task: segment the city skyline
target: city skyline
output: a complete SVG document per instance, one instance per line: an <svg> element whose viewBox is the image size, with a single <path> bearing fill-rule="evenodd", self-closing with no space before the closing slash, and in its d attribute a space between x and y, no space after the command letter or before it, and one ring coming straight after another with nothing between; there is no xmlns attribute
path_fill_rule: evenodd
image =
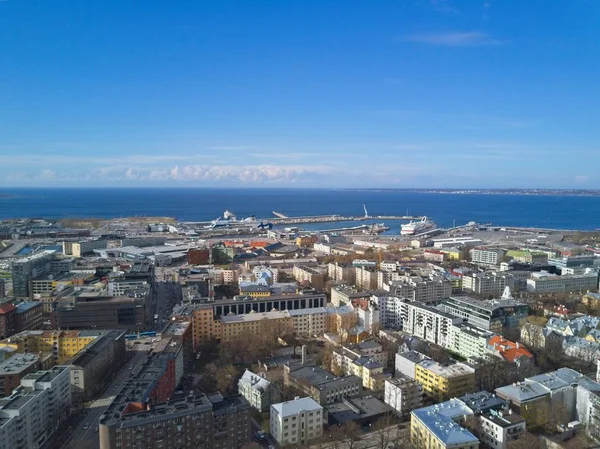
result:
<svg viewBox="0 0 600 449"><path fill-rule="evenodd" d="M600 133L590 120L599 109L595 100L600 92L594 76L599 70L597 20L600 6L593 2L464 2L440 0L368 4L359 1L301 2L234 2L174 4L152 1L130 6L113 0L83 6L61 1L34 6L12 0L0 2L0 96L4 103L0 116L0 187L151 186L469 188L600 188L599 176L583 163L598 154Z"/></svg>

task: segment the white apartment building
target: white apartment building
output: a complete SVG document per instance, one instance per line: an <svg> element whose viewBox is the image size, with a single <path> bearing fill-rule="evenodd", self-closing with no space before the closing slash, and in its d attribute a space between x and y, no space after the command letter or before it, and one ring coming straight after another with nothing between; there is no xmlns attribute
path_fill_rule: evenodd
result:
<svg viewBox="0 0 600 449"><path fill-rule="evenodd" d="M355 278L355 268L350 265L341 265L337 263L328 263L328 276L329 280L346 282L353 285Z"/></svg>
<svg viewBox="0 0 600 449"><path fill-rule="evenodd" d="M471 255L472 262L479 265L492 266L497 266L501 263L503 258L505 254L505 251L501 249L481 248L475 248L470 251Z"/></svg>
<svg viewBox="0 0 600 449"><path fill-rule="evenodd" d="M377 272L377 288L381 290L385 288L386 284L396 281L400 280L404 275L403 273L396 271L385 271L381 270Z"/></svg>
<svg viewBox="0 0 600 449"><path fill-rule="evenodd" d="M394 261L395 262L380 262L379 267L380 271L389 272L396 272L398 269L398 263Z"/></svg>
<svg viewBox="0 0 600 449"><path fill-rule="evenodd" d="M397 378L393 379L385 379L384 402L393 408L396 414L400 417L405 417L409 415L412 410L419 408L423 406L423 396L422 385L414 380L403 378Z"/></svg>
<svg viewBox="0 0 600 449"><path fill-rule="evenodd" d="M313 246L313 250L316 252L320 252L324 254L330 255L331 251L332 245L327 243L316 242Z"/></svg>
<svg viewBox="0 0 600 449"><path fill-rule="evenodd" d="M335 363L341 368L342 372L347 373L351 372L350 365L356 360L362 357L366 357L371 360L380 364L384 367L387 367L388 357L388 352L383 350L383 346L375 341L369 340L353 345L343 346L340 348L333 351L332 356Z"/></svg>
<svg viewBox="0 0 600 449"><path fill-rule="evenodd" d="M357 325L363 327L366 332L371 333L375 332L379 330L380 322L380 315L378 307L375 305L371 304L366 308L358 307L355 309L357 316Z"/></svg>
<svg viewBox="0 0 600 449"><path fill-rule="evenodd" d="M396 377L403 377L411 379L415 379L416 365L423 360L430 360L430 358L424 354L416 351L408 351L404 352L398 353L395 356L395 373Z"/></svg>
<svg viewBox="0 0 600 449"><path fill-rule="evenodd" d="M567 275L557 276L544 271L540 272L535 272L531 274L531 278L527 280L527 290L534 293L541 294L569 292L585 292L598 288L598 273L590 270L588 273L580 275Z"/></svg>
<svg viewBox="0 0 600 449"><path fill-rule="evenodd" d="M511 290L514 290L515 284L515 279L513 275L505 272L494 272L490 273L474 273L462 277L462 289L482 295L500 295L508 286Z"/></svg>
<svg viewBox="0 0 600 449"><path fill-rule="evenodd" d="M441 346L446 347L450 342L450 332L452 324L457 324L463 321L462 319L451 315L435 308L394 296L388 297L372 297L376 300L379 307L381 324L384 329L388 328L399 329Z"/></svg>
<svg viewBox="0 0 600 449"><path fill-rule="evenodd" d="M366 290L373 289L377 288L378 280L378 272L374 269L369 267L363 266L356 266L355 269L355 285L357 289L362 290Z"/></svg>
<svg viewBox="0 0 600 449"><path fill-rule="evenodd" d="M274 396L274 388L269 381L254 373L247 369L238 382L238 393L244 397L250 404L254 408L261 412L269 410Z"/></svg>
<svg viewBox="0 0 600 449"><path fill-rule="evenodd" d="M70 411L71 403L71 395L68 366L57 366L50 370L30 374L21 379L21 384L10 396L0 399L0 448L18 448L37 449L42 448L59 428L61 423L66 419Z"/></svg>
<svg viewBox="0 0 600 449"><path fill-rule="evenodd" d="M302 444L308 441L322 436L323 432L323 409L313 398L307 397L271 405L270 412L270 432L279 445L284 446L294 444Z"/></svg>
<svg viewBox="0 0 600 449"><path fill-rule="evenodd" d="M294 331L297 337L309 337L320 336L325 333L327 325L328 314L326 308L320 307L322 308L299 309L295 310L289 310L289 313L292 318Z"/></svg>
<svg viewBox="0 0 600 449"><path fill-rule="evenodd" d="M448 340L448 344L445 348L468 359L472 357L477 359L488 353L487 346L488 340L496 334L489 331L464 323L451 326L450 331L450 336Z"/></svg>
<svg viewBox="0 0 600 449"><path fill-rule="evenodd" d="M387 285L383 285L383 289L390 292L394 296L402 297L414 301L425 302L434 301L447 298L452 294L452 282L441 275L432 275L428 277L414 276L402 276L397 280L389 282Z"/></svg>
<svg viewBox="0 0 600 449"><path fill-rule="evenodd" d="M223 284L233 284L237 282L237 271L229 269L224 269L226 270L222 270L223 282Z"/></svg>
<svg viewBox="0 0 600 449"><path fill-rule="evenodd" d="M119 280L113 280L108 283L108 294L112 296L124 296L128 291L135 290L141 288L146 288L149 284L145 281L141 281Z"/></svg>
<svg viewBox="0 0 600 449"><path fill-rule="evenodd" d="M476 416L477 426L480 432L480 441L492 449L508 449L510 442L517 438L526 431L526 421L520 416L513 413L510 409L507 411L492 409Z"/></svg>

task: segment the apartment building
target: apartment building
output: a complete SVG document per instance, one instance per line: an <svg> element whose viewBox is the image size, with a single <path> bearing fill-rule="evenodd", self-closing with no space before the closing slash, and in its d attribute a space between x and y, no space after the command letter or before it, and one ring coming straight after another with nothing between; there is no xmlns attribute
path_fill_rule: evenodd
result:
<svg viewBox="0 0 600 449"><path fill-rule="evenodd" d="M12 336L11 338L0 341L0 347L7 347L12 348L20 353L35 353L52 354L53 362L59 365L64 364L97 338L102 335L108 332L103 330L61 331L25 331Z"/></svg>
<svg viewBox="0 0 600 449"><path fill-rule="evenodd" d="M337 376L313 364L294 363L289 365L284 366L284 382L286 386L293 386L301 390L312 398L320 405L327 405L342 401L343 398L358 396L362 391L362 378L354 375L341 376Z"/></svg>
<svg viewBox="0 0 600 449"><path fill-rule="evenodd" d="M598 289L598 272L593 271L578 275L563 275L559 276L544 271L540 272L535 272L531 274L531 278L527 280L527 291L538 294L547 294L569 292L586 292L590 290Z"/></svg>
<svg viewBox="0 0 600 449"><path fill-rule="evenodd" d="M372 290L378 288L378 274L375 268L370 267L366 266L355 266L355 285L358 290Z"/></svg>
<svg viewBox="0 0 600 449"><path fill-rule="evenodd" d="M65 421L70 412L71 404L71 397L69 385L69 368L65 366L57 366L50 370L28 374L21 381L21 385L14 390L10 396L0 399L0 448L30 448L35 449L43 447L59 429L61 424Z"/></svg>
<svg viewBox="0 0 600 449"><path fill-rule="evenodd" d="M280 397L280 393L274 385L266 379L247 369L246 370L238 382L238 393L247 400L250 406L261 412L267 412L270 408L271 404L278 402Z"/></svg>
<svg viewBox="0 0 600 449"><path fill-rule="evenodd" d="M5 303L0 305L0 338L6 338L14 334L15 334L14 315L16 308L13 304L9 303Z"/></svg>
<svg viewBox="0 0 600 449"><path fill-rule="evenodd" d="M107 382L122 366L126 358L125 331L109 331L92 341L81 350L69 363L70 373L70 380L73 402L83 402L92 399L103 389Z"/></svg>
<svg viewBox="0 0 600 449"><path fill-rule="evenodd" d="M351 304L354 300L365 299L370 298L371 294L370 292L360 292L355 289L345 285L340 286L336 286L331 289L331 302L333 306L338 307Z"/></svg>
<svg viewBox="0 0 600 449"><path fill-rule="evenodd" d="M106 249L107 247L108 241L104 239L98 239L96 240L83 240L78 242L74 242L68 241L63 242L63 254L68 255L78 258L82 257L84 255L92 253L97 249Z"/></svg>
<svg viewBox="0 0 600 449"><path fill-rule="evenodd" d="M515 279L512 274L505 272L477 272L462 277L462 289L468 292L472 292L481 295L487 295L500 296L508 286L513 291L515 287Z"/></svg>
<svg viewBox="0 0 600 449"><path fill-rule="evenodd" d="M450 315L442 310L403 298L392 296L373 296L372 301L377 303L379 310L381 324L384 329L399 329L423 339L442 346L447 346L450 335L450 329L452 325L462 322L462 318Z"/></svg>
<svg viewBox="0 0 600 449"><path fill-rule="evenodd" d="M423 385L423 392L438 402L444 401L454 397L466 394L471 393L475 390L475 370L472 368L462 363L457 363L446 365L441 364L432 360L425 359L417 363L415 367L415 380Z"/></svg>
<svg viewBox="0 0 600 449"><path fill-rule="evenodd" d="M42 328L43 320L42 314L43 312L43 307L41 302L33 301L28 301L26 302L18 303L14 312L14 324L16 332L21 332L27 330L36 330Z"/></svg>
<svg viewBox="0 0 600 449"><path fill-rule="evenodd" d="M131 291L148 288L148 282L144 280L115 279L108 282L107 290L109 296L122 296L126 294Z"/></svg>
<svg viewBox="0 0 600 449"><path fill-rule="evenodd" d="M385 379L384 396L384 402L393 408L394 412L401 418L407 417L411 411L423 407L423 390L421 384L411 379L403 378Z"/></svg>
<svg viewBox="0 0 600 449"><path fill-rule="evenodd" d="M342 282L353 285L355 281L355 270L353 266L349 265L334 263L328 263L328 276L329 280L335 281Z"/></svg>
<svg viewBox="0 0 600 449"><path fill-rule="evenodd" d="M450 297L452 293L452 284L450 280L442 276L434 274L428 277L404 275L393 281L383 286L383 289L389 292L391 296L395 296L408 299L408 300L426 303L427 302L435 302Z"/></svg>
<svg viewBox="0 0 600 449"><path fill-rule="evenodd" d="M291 444L302 444L322 436L324 420L323 415L323 408L315 401L312 398L306 397L271 405L270 413L270 432L279 445L283 446Z"/></svg>
<svg viewBox="0 0 600 449"><path fill-rule="evenodd" d="M324 273L314 268L308 266L302 265L294 265L293 270L293 276L295 280L301 283L308 283L314 288L321 290L325 287L325 277Z"/></svg>
<svg viewBox="0 0 600 449"><path fill-rule="evenodd" d="M471 259L474 264L485 266L498 266L502 262L506 252L502 249L484 248L475 248L470 251L471 255Z"/></svg>
<svg viewBox="0 0 600 449"><path fill-rule="evenodd" d="M328 329L328 315L327 311L324 307L317 308L292 310L288 312L292 319L292 324L295 335L299 337L314 337L323 335Z"/></svg>
<svg viewBox="0 0 600 449"><path fill-rule="evenodd" d="M380 363L383 367L387 367L388 355L387 351L384 351L382 345L375 341L370 340L352 345L343 345L339 348L335 348L332 355L334 362L341 368L343 372L349 372L351 364L356 360L362 357L365 357L376 362Z"/></svg>
<svg viewBox="0 0 600 449"><path fill-rule="evenodd" d="M480 445L478 438L473 435L470 431L462 427L458 423L466 416L473 416L473 411L461 401L454 399L445 402L427 407L416 409L411 412L411 423L410 436L411 442L416 448L423 449L478 449Z"/></svg>
<svg viewBox="0 0 600 449"><path fill-rule="evenodd" d="M521 326L528 316L528 306L512 299L479 300L466 296L453 296L444 301L438 307L451 315L465 319L469 324L497 333L502 333L504 329L515 329Z"/></svg>
<svg viewBox="0 0 600 449"><path fill-rule="evenodd" d="M100 449L163 449L170 448L193 449L200 447L208 449L225 449L241 447L251 441L250 404L241 396L224 397L218 393L211 395L199 394L201 395L174 398L166 402L156 403L151 406L143 405L131 406L113 402L106 413L101 416L99 428Z"/></svg>
<svg viewBox="0 0 600 449"><path fill-rule="evenodd" d="M255 313L251 313L240 315L229 315L220 317L221 328L220 339L222 343L234 343L245 336L252 335L258 335L272 331L276 333L280 336L288 333L292 334L294 332L293 319L288 311L272 311L274 312Z"/></svg>
<svg viewBox="0 0 600 449"><path fill-rule="evenodd" d="M56 315L58 328L79 329L85 329L94 326L106 329L136 329L140 326L144 326L151 317L147 308L147 300L150 290L146 288L131 292L126 296L110 296L107 291L82 290L73 295L60 298L56 303Z"/></svg>
<svg viewBox="0 0 600 449"><path fill-rule="evenodd" d="M396 377L405 377L414 380L416 375L416 365L423 360L429 360L429 357L419 352L415 351L406 351L395 354L395 373Z"/></svg>
<svg viewBox="0 0 600 449"><path fill-rule="evenodd" d="M416 447L437 449L444 448L479 448L481 443L486 447L496 449L509 449L511 441L516 439L526 430L526 424L524 419L507 408L507 402L486 391L476 393L455 398L435 405L414 410L411 416L411 440ZM475 432L480 437L480 442L471 432ZM469 430L461 426L466 426L469 422Z"/></svg>
<svg viewBox="0 0 600 449"><path fill-rule="evenodd" d="M448 340L448 344L445 348L467 359L472 358L479 358L484 356L487 352L487 348L488 342L495 334L491 332L466 323L462 323L451 326L450 331L450 336Z"/></svg>
<svg viewBox="0 0 600 449"><path fill-rule="evenodd" d="M50 273L50 261L55 258L55 252L50 250L45 250L22 258L17 259L12 262L12 272L13 292L14 296L23 298L30 297L30 280L44 275Z"/></svg>
<svg viewBox="0 0 600 449"><path fill-rule="evenodd" d="M23 354L18 353L0 362L0 397L10 396L13 391L19 386L23 377L30 373L38 371L40 367L40 360L38 356L39 355L27 353Z"/></svg>

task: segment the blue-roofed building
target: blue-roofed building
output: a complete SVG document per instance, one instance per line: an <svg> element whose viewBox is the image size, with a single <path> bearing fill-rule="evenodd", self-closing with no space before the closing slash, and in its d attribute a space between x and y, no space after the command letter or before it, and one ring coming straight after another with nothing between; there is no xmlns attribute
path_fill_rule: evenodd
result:
<svg viewBox="0 0 600 449"><path fill-rule="evenodd" d="M17 304L14 314L14 326L17 333L27 330L36 330L42 328L43 320L43 306L41 302L33 301L28 301Z"/></svg>
<svg viewBox="0 0 600 449"><path fill-rule="evenodd" d="M418 409L411 412L411 441L414 446L424 449L450 448L455 449L475 449L479 448L479 440L469 431L458 424L465 418L473 415L472 410L461 401L457 399L451 399L451 400L431 406Z"/></svg>

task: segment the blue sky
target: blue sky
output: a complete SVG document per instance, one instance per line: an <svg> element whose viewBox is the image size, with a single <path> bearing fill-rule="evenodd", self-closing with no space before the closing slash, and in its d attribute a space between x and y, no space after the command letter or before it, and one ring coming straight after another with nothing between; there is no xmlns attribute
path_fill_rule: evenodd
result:
<svg viewBox="0 0 600 449"><path fill-rule="evenodd" d="M362 0L144 1L0 0L0 186L165 186L484 187L600 188L597 164L600 153L600 2L593 0L426 0L366 1Z"/></svg>

